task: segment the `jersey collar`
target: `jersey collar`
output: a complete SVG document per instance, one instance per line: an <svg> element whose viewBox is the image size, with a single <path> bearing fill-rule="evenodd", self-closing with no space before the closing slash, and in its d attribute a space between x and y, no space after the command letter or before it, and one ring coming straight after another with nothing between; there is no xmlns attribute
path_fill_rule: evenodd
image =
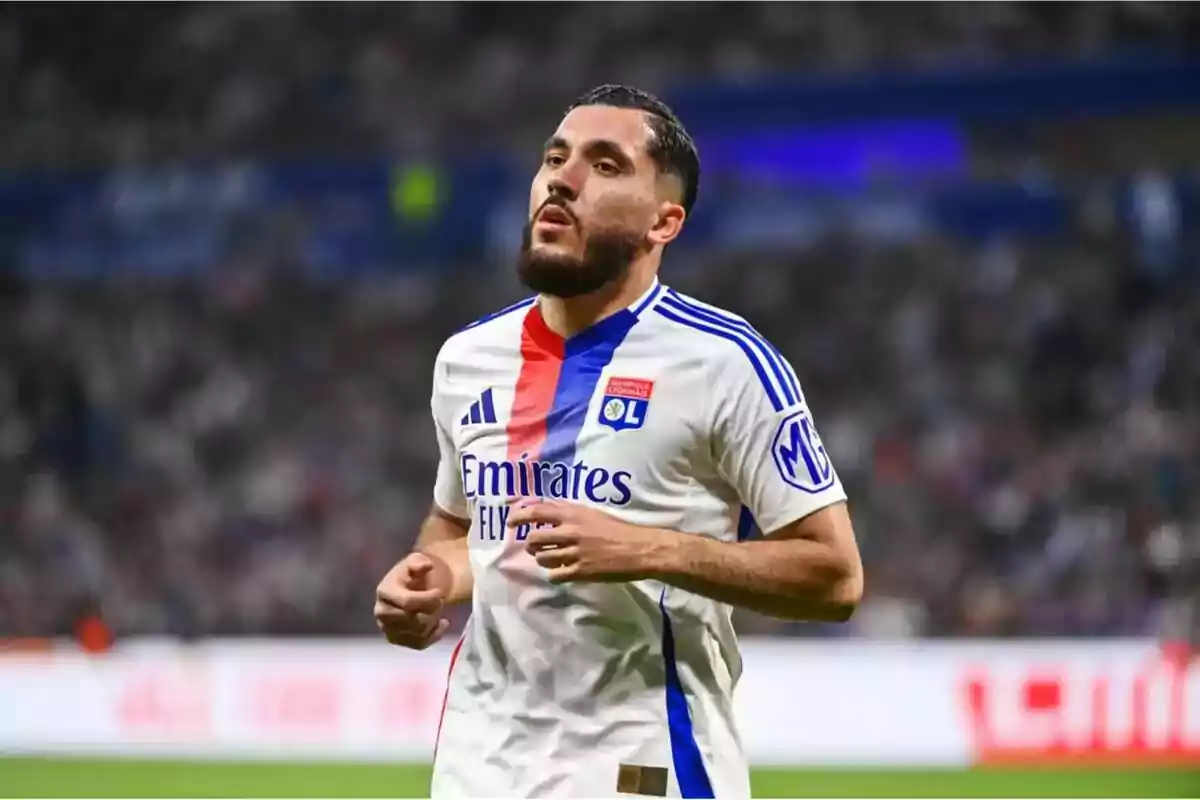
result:
<svg viewBox="0 0 1200 800"><path fill-rule="evenodd" d="M560 359L568 358L575 354L585 352L600 344L620 342L637 321L640 315L654 304L662 295L666 288L656 278L650 288L640 297L624 309L602 320L568 339L562 337L547 326L540 312L540 303L535 302L526 315L524 323L525 338L539 349Z"/></svg>

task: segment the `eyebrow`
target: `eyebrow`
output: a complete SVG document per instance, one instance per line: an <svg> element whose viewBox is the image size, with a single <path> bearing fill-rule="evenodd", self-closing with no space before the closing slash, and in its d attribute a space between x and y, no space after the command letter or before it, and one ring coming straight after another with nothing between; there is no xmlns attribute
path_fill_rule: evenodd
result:
<svg viewBox="0 0 1200 800"><path fill-rule="evenodd" d="M543 147L543 152L549 151L555 149L569 149L569 145L563 137L556 135L552 135L545 143Z"/></svg>

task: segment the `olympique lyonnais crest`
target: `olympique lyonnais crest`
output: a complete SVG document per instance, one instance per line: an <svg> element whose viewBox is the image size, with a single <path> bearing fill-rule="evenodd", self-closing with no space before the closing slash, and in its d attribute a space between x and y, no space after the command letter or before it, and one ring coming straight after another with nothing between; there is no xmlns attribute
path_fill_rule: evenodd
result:
<svg viewBox="0 0 1200 800"><path fill-rule="evenodd" d="M612 377L605 388L599 416L600 423L617 431L641 428L645 420L654 384L652 380Z"/></svg>

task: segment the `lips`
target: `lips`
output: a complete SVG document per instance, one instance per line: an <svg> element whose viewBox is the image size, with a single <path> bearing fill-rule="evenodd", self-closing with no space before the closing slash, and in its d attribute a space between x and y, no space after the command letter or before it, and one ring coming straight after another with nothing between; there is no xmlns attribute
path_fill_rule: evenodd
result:
<svg viewBox="0 0 1200 800"><path fill-rule="evenodd" d="M538 218L537 222L563 226L569 226L573 224L573 219L569 213L564 209L558 206L550 205L543 209Z"/></svg>

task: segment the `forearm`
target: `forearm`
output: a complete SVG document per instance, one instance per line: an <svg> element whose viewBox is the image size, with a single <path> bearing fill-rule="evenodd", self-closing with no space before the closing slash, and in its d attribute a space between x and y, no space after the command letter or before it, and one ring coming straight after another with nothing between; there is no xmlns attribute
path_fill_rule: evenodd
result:
<svg viewBox="0 0 1200 800"><path fill-rule="evenodd" d="M718 541L702 536L662 530L664 547L660 548L650 577L704 596L781 619L819 621L844 621L850 617L862 591L862 574L856 559L849 559L830 545L799 539L790 539L732 543Z"/></svg>
<svg viewBox="0 0 1200 800"><path fill-rule="evenodd" d="M447 605L470 602L473 590L473 573L470 565L467 535L469 526L467 522L446 514L435 507L426 518L419 533L415 550L441 560L448 567L450 575L450 587L446 600Z"/></svg>

